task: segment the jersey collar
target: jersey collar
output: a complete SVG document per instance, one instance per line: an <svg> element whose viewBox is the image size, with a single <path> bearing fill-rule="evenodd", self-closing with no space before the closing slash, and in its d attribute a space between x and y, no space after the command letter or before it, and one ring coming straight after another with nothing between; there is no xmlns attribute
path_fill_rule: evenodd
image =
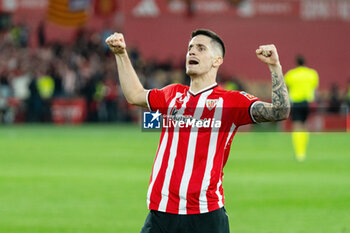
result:
<svg viewBox="0 0 350 233"><path fill-rule="evenodd" d="M189 89L188 91L191 95L195 97L196 96L212 89L218 86L218 85L215 81L215 83L205 88L204 88L201 90L195 93L193 92Z"/></svg>

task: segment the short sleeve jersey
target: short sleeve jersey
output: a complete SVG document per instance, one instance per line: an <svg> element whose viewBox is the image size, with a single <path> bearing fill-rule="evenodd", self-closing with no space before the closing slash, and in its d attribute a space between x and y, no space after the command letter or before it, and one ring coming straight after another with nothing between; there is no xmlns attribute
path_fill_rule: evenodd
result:
<svg viewBox="0 0 350 233"><path fill-rule="evenodd" d="M148 209L177 214L193 214L204 213L215 210L224 206L224 198L222 185L223 177L223 168L227 160L232 140L239 126L254 123L251 113L251 107L259 99L245 92L233 91L227 91L215 84L197 93L192 93L187 85L173 84L161 89L149 90L147 98L148 106L151 111L159 111L167 120L163 122L163 127L149 185L147 197ZM183 120L185 124L176 124Z"/></svg>

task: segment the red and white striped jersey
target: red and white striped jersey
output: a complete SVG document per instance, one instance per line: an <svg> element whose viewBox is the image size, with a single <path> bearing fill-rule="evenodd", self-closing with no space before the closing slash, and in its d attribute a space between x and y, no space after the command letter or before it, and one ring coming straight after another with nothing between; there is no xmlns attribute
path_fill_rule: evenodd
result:
<svg viewBox="0 0 350 233"><path fill-rule="evenodd" d="M148 92L147 101L150 111L159 111L165 116L179 115L189 117L188 119L220 121L219 129L212 127L207 128L194 126L182 127L172 124L163 127L157 152L153 167L148 190L147 199L148 209L177 214L195 214L204 213L215 210L224 206L224 197L222 185L223 177L223 168L227 160L232 140L239 126L254 122L250 110L253 103L259 99L244 92L232 91L227 91L215 84L197 93L192 93L187 85L173 84L160 89L153 89Z"/></svg>

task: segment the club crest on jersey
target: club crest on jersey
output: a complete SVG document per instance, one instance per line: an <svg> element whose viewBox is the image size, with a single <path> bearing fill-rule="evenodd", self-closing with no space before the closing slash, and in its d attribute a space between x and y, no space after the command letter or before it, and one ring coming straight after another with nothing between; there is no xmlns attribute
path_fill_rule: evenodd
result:
<svg viewBox="0 0 350 233"><path fill-rule="evenodd" d="M219 99L207 99L206 102L206 107L210 110L211 110L216 107L217 103L218 103Z"/></svg>
<svg viewBox="0 0 350 233"><path fill-rule="evenodd" d="M240 94L244 95L247 99L252 100L256 99L258 98L254 96L243 91L241 91Z"/></svg>

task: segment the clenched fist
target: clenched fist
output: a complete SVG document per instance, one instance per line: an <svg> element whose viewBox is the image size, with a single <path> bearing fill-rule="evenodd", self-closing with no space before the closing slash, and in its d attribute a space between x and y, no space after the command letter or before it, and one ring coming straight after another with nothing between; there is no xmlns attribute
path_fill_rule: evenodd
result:
<svg viewBox="0 0 350 233"><path fill-rule="evenodd" d="M124 54L126 51L126 46L125 41L123 35L124 34L118 33L114 33L106 39L106 43L109 47L112 52L117 55L120 54Z"/></svg>
<svg viewBox="0 0 350 233"><path fill-rule="evenodd" d="M269 65L279 65L279 59L276 47L274 47L276 46L272 44L270 45L263 45L258 47L260 48L256 50L256 54L259 59L265 63Z"/></svg>

